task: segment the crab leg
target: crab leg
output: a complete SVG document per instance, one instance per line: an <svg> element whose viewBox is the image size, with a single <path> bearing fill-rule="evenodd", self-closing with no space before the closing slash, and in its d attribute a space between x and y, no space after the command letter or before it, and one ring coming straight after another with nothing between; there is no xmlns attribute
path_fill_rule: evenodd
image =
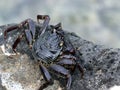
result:
<svg viewBox="0 0 120 90"><path fill-rule="evenodd" d="M13 51L16 53L16 50L15 50L18 44L22 38L24 34L21 35L17 37L19 38L17 38L12 46Z"/></svg>
<svg viewBox="0 0 120 90"><path fill-rule="evenodd" d="M53 83L51 77L51 76L46 68L42 65L39 66L42 73L46 81L47 82L43 84L39 89L40 90L42 90L48 86L48 85Z"/></svg>
<svg viewBox="0 0 120 90"><path fill-rule="evenodd" d="M17 25L13 25L15 26L12 26L6 29L4 33L4 39L6 39L7 33L20 27Z"/></svg>
<svg viewBox="0 0 120 90"><path fill-rule="evenodd" d="M42 31L40 35L42 35L45 31L49 23L50 19L51 18L47 15L37 15L37 20L39 24L39 19L42 20L44 20L43 25L40 30L41 31Z"/></svg>
<svg viewBox="0 0 120 90"><path fill-rule="evenodd" d="M79 63L78 61L77 63L77 58L75 56L68 54L69 55L64 55L60 56L61 59L58 63L58 64L63 65L74 65L76 67L72 70L73 72L75 68L78 67L78 68L81 73L81 79L82 77L83 79L84 71L82 67Z"/></svg>
<svg viewBox="0 0 120 90"><path fill-rule="evenodd" d="M24 26L26 23L28 25L28 29L24 30L24 32L26 36L26 38L31 49L32 45L32 41L34 41L35 35L35 24L33 20L32 19L28 19L24 21L21 23L21 26Z"/></svg>
<svg viewBox="0 0 120 90"><path fill-rule="evenodd" d="M59 56L61 57L59 58L64 58L76 60L76 57L70 54L66 55Z"/></svg>
<svg viewBox="0 0 120 90"><path fill-rule="evenodd" d="M84 71L82 67L78 62L77 65L77 66L82 75L81 76L82 79L84 75Z"/></svg>
<svg viewBox="0 0 120 90"><path fill-rule="evenodd" d="M57 63L57 64L64 65L76 65L76 62L74 60L68 59L64 58L66 59L63 59L58 62Z"/></svg>
<svg viewBox="0 0 120 90"><path fill-rule="evenodd" d="M29 30L25 30L26 39L27 39L30 49L32 46L32 38L31 34ZM17 37L19 38L17 38L12 46L13 51L16 53L16 50L15 50L19 42L20 42L24 35L24 33L22 33L22 34Z"/></svg>
<svg viewBox="0 0 120 90"><path fill-rule="evenodd" d="M32 35L32 38L31 39L34 39L35 38L35 24L34 21L32 19L26 19L25 21L22 22L18 25L19 26L18 28L23 27L26 24L28 25L28 30L29 30L30 35ZM26 38L29 39L29 37ZM26 31L26 30L25 31ZM25 32L26 33L26 32Z"/></svg>
<svg viewBox="0 0 120 90"><path fill-rule="evenodd" d="M26 23L28 23L28 28L30 31L32 35L33 40L35 37L35 24L33 20L32 19L28 19L27 21L26 19Z"/></svg>
<svg viewBox="0 0 120 90"><path fill-rule="evenodd" d="M61 65L67 68L67 69L70 68L72 73L75 71L76 67L77 66L75 61L73 59L67 58L63 58L58 62L56 63L60 65Z"/></svg>
<svg viewBox="0 0 120 90"><path fill-rule="evenodd" d="M26 20L17 25L12 26L7 28L4 33L4 37L6 40L7 33L11 31L15 30L22 27L26 24L28 24L28 27L31 32L33 37L35 36L35 25L33 21L34 20L28 19L26 19Z"/></svg>
<svg viewBox="0 0 120 90"><path fill-rule="evenodd" d="M18 36L18 37L14 43L12 47L14 52L16 52L15 49L16 48L18 43L19 43L22 38L24 34L25 33L27 41L28 41L28 43L30 46L31 48L32 41L35 37L35 24L33 20L31 19L26 19L26 20L17 25L12 26L6 29L4 33L4 37L6 40L7 33L13 30L15 30L22 27L26 24L28 24L28 30L23 31L22 35Z"/></svg>
<svg viewBox="0 0 120 90"><path fill-rule="evenodd" d="M63 67L59 65L54 64L50 66L51 69L57 73L58 73L65 76L67 79L67 85L66 86L67 90L71 89L70 88L72 79L70 74L68 70Z"/></svg>
<svg viewBox="0 0 120 90"><path fill-rule="evenodd" d="M30 32L27 28L25 31L26 38L30 47L31 47L32 43L32 37Z"/></svg>

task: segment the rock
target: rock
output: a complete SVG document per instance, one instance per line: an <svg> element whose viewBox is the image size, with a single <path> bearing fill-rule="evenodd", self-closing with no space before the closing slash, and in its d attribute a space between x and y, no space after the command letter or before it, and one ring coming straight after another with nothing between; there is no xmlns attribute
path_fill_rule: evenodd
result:
<svg viewBox="0 0 120 90"><path fill-rule="evenodd" d="M120 49L107 48L107 47L101 45L97 45L89 41L87 41L81 38L75 34L73 33L66 33L66 35L68 35L70 39L70 40L74 46L74 47L78 49L78 53L80 58L80 64L83 66L84 70L84 75L83 80L81 77L80 79L81 72L80 74L78 70L76 70L72 77L73 79L72 83L71 90L108 90L112 87L116 85L120 86ZM0 49L0 90L36 90L38 89L40 85L42 85L45 81L42 76L38 66L37 62L35 62L31 56L31 54L28 49L26 44L23 40L18 46L18 49L17 49L20 53L19 55L10 57L6 56ZM48 86L45 90L60 90L66 85L62 85L62 82L66 80L62 79L61 78L60 83L58 79L55 79L53 85ZM8 38L6 41L8 47L14 42L16 35L17 37L16 31L11 31L13 32L9 33ZM1 43L0 41L1 46L5 43L3 36L4 28L9 27L7 26L1 26L0 29L0 37ZM7 48L7 50L11 53L13 53L11 49L12 48ZM24 48L23 46L24 44Z"/></svg>

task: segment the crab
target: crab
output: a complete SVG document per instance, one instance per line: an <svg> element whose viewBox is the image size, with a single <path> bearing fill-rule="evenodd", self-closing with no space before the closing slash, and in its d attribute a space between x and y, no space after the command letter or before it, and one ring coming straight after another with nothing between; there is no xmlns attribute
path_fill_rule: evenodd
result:
<svg viewBox="0 0 120 90"><path fill-rule="evenodd" d="M40 87L38 90L42 90L52 83L52 78L50 74L50 73L54 73L58 76L60 76L66 79L67 79L66 85L66 89L69 90L72 82L72 75L71 75L75 70L76 66L78 68L81 73L81 77L83 76L84 72L83 68L82 67L79 63L79 59L76 54L76 50L73 46L69 39L65 34L61 26L61 22L56 25L49 25L50 17L47 15L37 15L37 24L41 24L39 20L43 20L43 22L41 26L40 27L39 31L36 30L36 23L31 19L27 19L24 21L16 25L11 26L6 29L5 28L4 35L5 40L7 37L7 33L8 33L14 30L20 30L21 33L15 41L13 45L12 46L13 51L16 53L16 48L19 43L20 43L21 39L25 37L32 54L35 60L38 62L40 70L46 82L42 85ZM23 29L18 29L23 27L27 27Z"/></svg>

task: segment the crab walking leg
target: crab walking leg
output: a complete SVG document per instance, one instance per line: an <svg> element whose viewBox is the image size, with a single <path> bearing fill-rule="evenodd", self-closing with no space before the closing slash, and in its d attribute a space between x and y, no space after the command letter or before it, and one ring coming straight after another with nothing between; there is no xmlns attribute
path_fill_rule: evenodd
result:
<svg viewBox="0 0 120 90"><path fill-rule="evenodd" d="M28 31L29 29L32 35L32 39L35 39L35 30L36 32L35 27L35 22L31 19L27 19L26 22L28 25Z"/></svg>
<svg viewBox="0 0 120 90"><path fill-rule="evenodd" d="M13 51L16 53L16 50L15 50L18 44L22 38L24 34L21 35L17 37L19 38L17 38L12 46Z"/></svg>
<svg viewBox="0 0 120 90"><path fill-rule="evenodd" d="M60 61L59 60L58 64L63 65L74 65L76 67L72 70L74 73L74 69L77 67L79 70L81 74L81 78L83 78L84 74L84 71L82 67L79 63L79 61L78 63L76 58L77 57L75 57L71 55L72 56L66 55L62 55L64 56L60 56L62 57Z"/></svg>
<svg viewBox="0 0 120 90"><path fill-rule="evenodd" d="M7 35L7 33L13 30L15 30L19 28L19 25L14 25L12 26L7 28L4 33L4 39L6 39Z"/></svg>
<svg viewBox="0 0 120 90"><path fill-rule="evenodd" d="M19 28L24 26L27 25L28 26L28 30L31 32L33 39L35 36L35 24L33 20L31 19L27 19L25 20L19 24Z"/></svg>
<svg viewBox="0 0 120 90"><path fill-rule="evenodd" d="M69 59L76 60L76 57L70 54L66 55L68 54L60 56L60 58L65 58Z"/></svg>
<svg viewBox="0 0 120 90"><path fill-rule="evenodd" d="M27 38L28 43L30 46L31 49L32 40L34 39L35 35L35 24L33 20L31 19L26 19L26 20L17 25L12 26L7 28L4 33L4 37L6 40L7 33L13 30L15 30L22 27L26 24L28 24L28 29L23 31L22 35L19 35L15 42L14 43L12 47L14 52L16 52L15 49L17 46L17 45L25 34L26 36L26 40Z"/></svg>
<svg viewBox="0 0 120 90"><path fill-rule="evenodd" d="M69 90L70 88L72 79L70 74L68 70L63 67L59 65L54 64L50 66L51 69L57 73L62 75L66 77L67 78L67 82L66 89Z"/></svg>
<svg viewBox="0 0 120 90"><path fill-rule="evenodd" d="M10 27L7 28L4 33L4 37L6 40L7 34L8 32L18 29L22 27L26 24L28 24L28 28L31 32L32 36L35 37L35 24L32 19L26 19L26 20L20 23L21 24L14 25Z"/></svg>
<svg viewBox="0 0 120 90"><path fill-rule="evenodd" d="M81 77L82 79L84 75L84 71L82 67L78 62L77 65L77 66L79 70L81 73Z"/></svg>
<svg viewBox="0 0 120 90"><path fill-rule="evenodd" d="M48 85L53 83L51 77L51 76L48 71L43 65L39 65L39 66L44 78L45 78L46 82L47 83L45 83L38 89L41 90L42 90L48 86Z"/></svg>
<svg viewBox="0 0 120 90"><path fill-rule="evenodd" d="M50 19L51 18L47 15L37 15L37 20L39 24L39 20L44 20L43 25L40 30L41 31L42 31L40 35L42 35L45 31L49 23Z"/></svg>
<svg viewBox="0 0 120 90"><path fill-rule="evenodd" d="M27 28L25 31L26 38L28 43L31 48L32 46L32 37L30 32Z"/></svg>
<svg viewBox="0 0 120 90"><path fill-rule="evenodd" d="M61 59L58 63L57 61L57 64L64 65L76 65L76 62L73 60L65 58Z"/></svg>
<svg viewBox="0 0 120 90"><path fill-rule="evenodd" d="M29 30L25 30L26 39L27 39L30 49L32 46L32 38L31 34ZM16 53L16 50L15 50L19 42L20 42L24 35L24 33L22 33L22 34L17 37L19 38L17 38L12 46L13 51Z"/></svg>
<svg viewBox="0 0 120 90"><path fill-rule="evenodd" d="M56 63L65 67L66 65L67 67L65 68L70 68L72 73L74 73L75 70L77 65L75 61L73 59L67 58L63 58L58 62Z"/></svg>
<svg viewBox="0 0 120 90"><path fill-rule="evenodd" d="M24 32L26 36L27 41L31 49L32 45L32 42L35 37L35 24L33 20L32 19L28 19L22 22L21 23L21 27L23 27L26 23L28 25L28 29L25 29Z"/></svg>

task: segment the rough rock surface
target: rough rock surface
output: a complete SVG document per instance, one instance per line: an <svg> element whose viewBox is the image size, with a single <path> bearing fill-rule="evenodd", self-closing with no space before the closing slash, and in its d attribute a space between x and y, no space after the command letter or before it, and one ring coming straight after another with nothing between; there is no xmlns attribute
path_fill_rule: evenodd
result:
<svg viewBox="0 0 120 90"><path fill-rule="evenodd" d="M71 90L108 90L112 87L116 85L120 86L120 49L107 48L103 46L94 44L94 43L84 40L78 36L73 33L66 33L68 34L65 34L69 36L71 41L74 46L74 47L79 49L80 62L84 69L84 75L83 79L80 78L80 74L78 70L76 70L72 77L73 79L72 83ZM20 55L16 56L8 57L5 55L4 54L0 48L0 90L37 90L41 84L45 82L42 76L37 63L32 59L31 54L24 41L18 45L18 51L20 51ZM54 80L54 84L46 88L45 90L61 90L64 86L63 84L62 86L62 81L66 81L63 79L61 79L59 83L59 80ZM14 31L13 33L11 32L8 36L8 40L7 38L6 43L8 43L8 47L12 44L17 34L13 34L17 32ZM0 29L0 41L1 47L4 42L3 35L4 28L9 27L7 26L1 26ZM9 49L9 53L13 51ZM24 48L23 46L24 44Z"/></svg>

